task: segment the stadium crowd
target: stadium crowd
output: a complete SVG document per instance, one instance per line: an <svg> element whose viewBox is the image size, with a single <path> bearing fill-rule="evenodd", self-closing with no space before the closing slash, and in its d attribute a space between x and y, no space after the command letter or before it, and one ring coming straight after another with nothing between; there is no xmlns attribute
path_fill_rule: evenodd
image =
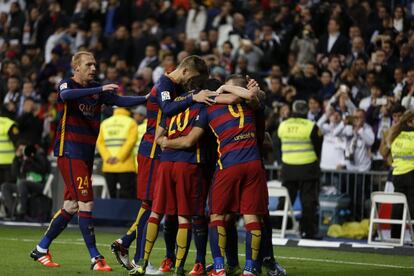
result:
<svg viewBox="0 0 414 276"><path fill-rule="evenodd" d="M0 174L1 193L8 210L26 216L29 194L42 192L37 182L45 183L50 167L45 156L54 152L65 183L72 178L72 161L80 182L74 197L66 192L64 206L53 219L47 232L30 256L47 266L51 259L48 248L53 239L59 235L75 213L79 210L79 226L92 259L92 269L109 270L102 255L96 250L92 222L93 194L89 185L93 159L95 144L104 162L103 170L112 196L122 196L115 183L129 182L132 186L121 190L127 197L134 195L136 158L130 153L137 149L137 135L147 113L143 105L133 109L134 121L127 109L112 109L113 105L127 108L148 101L147 107L153 118L159 105L165 116L170 116L167 138L156 142L161 145L180 145L177 150L196 143L198 138L169 137L175 119L179 131L182 118L174 112L195 102L208 104L218 99L223 91L245 96L265 91L265 128L276 146L264 157L266 163L282 164L282 178L293 199L298 189L302 191L302 205L301 236L319 239L316 219L319 190L319 169L364 172L371 170L387 170L390 165L390 145L387 134L400 120L406 110L414 110L414 72L412 50L414 46L414 34L408 5L403 1L300 1L254 0L246 1L194 0L158 1L98 0L60 1L51 0L13 1L2 0L0 4L0 47L1 51L0 94ZM141 171L147 165L149 175L139 174L138 179L148 178L145 197L139 198L142 202L136 222L126 234L112 244L112 251L122 257L136 235L146 229L145 254L136 260L132 270L126 253L126 262L118 260L135 275L144 275L162 214L170 215L160 203L163 193L159 184L154 206L148 196L154 159L156 130L162 127L158 117L149 119L138 158ZM252 205L243 211L247 231L246 256L250 256L260 242L261 231L268 230L259 216L267 214L267 206ZM203 105L193 114L195 127L209 124L218 138L220 157L220 132L216 133L211 123L218 113L213 110L223 108L232 116L220 116L222 121L240 117L239 128L246 128L241 105L237 112L224 100L207 111L201 112ZM215 92L207 91L176 97L170 95L169 86L190 89L191 80L200 77L205 85L208 70L211 78L226 84ZM223 255L219 236L223 235L225 210L215 207L210 218L209 236L213 238L213 256ZM234 138L253 140L259 185L265 183L256 143L255 132L248 132ZM182 213L179 232L188 250L190 222L187 213ZM129 137L114 136L110 129L111 124L117 127L128 126L122 134ZM70 120L80 115L93 118L73 127ZM66 103L71 100L79 105L66 123L66 111L73 107ZM257 254L251 256L252 266L246 265L244 270L249 276L256 266ZM214 264L215 273L225 273L221 256L220 262ZM225 175L219 156L216 180ZM117 158L109 148L118 148L125 158ZM251 120L257 116L250 112L246 125L256 125ZM216 196L227 203L222 193L218 190L209 197ZM15 193L19 194L17 208L11 199ZM267 190L253 198L257 204ZM141 224L141 210L145 215L146 224ZM65 130L73 136L65 142ZM128 150L118 143L127 140ZM184 268L177 256L176 267ZM393 154L397 161L407 157ZM299 139L291 140L295 131ZM91 104L85 96L95 99ZM100 120L103 121L98 138Z"/></svg>
<svg viewBox="0 0 414 276"><path fill-rule="evenodd" d="M76 50L89 50L97 57L100 81L104 83L116 83L120 85L119 93L123 95L145 95L164 72L171 72L184 57L194 54L203 56L209 65L212 76L223 81L231 73L247 74L258 81L267 95L266 128L274 136L280 122L290 115L292 102L297 99L307 100L309 107L308 118L318 123L325 136L321 165L323 169L343 168L360 171L385 168L383 158L378 152L384 133L404 110L414 108L414 77L412 49L414 45L414 36L407 7L399 6L397 1L277 1L273 0L255 1L118 1L114 0L104 1L85 0L73 1L12 1L2 0L0 4L0 46L1 52L0 97L2 115L14 119L19 129L19 139L28 140L50 152L56 125L57 82L71 74L70 57ZM279 154L275 151L267 157L269 162L280 160Z"/></svg>

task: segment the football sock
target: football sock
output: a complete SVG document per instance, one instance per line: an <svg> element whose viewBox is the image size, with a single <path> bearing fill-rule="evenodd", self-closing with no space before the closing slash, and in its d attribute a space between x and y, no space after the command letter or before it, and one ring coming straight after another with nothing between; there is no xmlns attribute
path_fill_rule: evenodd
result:
<svg viewBox="0 0 414 276"><path fill-rule="evenodd" d="M96 247L96 243L92 218L92 212L84 211L80 211L78 212L79 222L79 227L82 234L91 258L96 258L94 257L100 256L100 254Z"/></svg>
<svg viewBox="0 0 414 276"><path fill-rule="evenodd" d="M150 217L146 225L145 234L146 232L145 239L144 258L144 261L148 261L154 244L156 240L158 235L159 223L160 223L159 219L152 217Z"/></svg>
<svg viewBox="0 0 414 276"><path fill-rule="evenodd" d="M261 246L260 253L260 258L259 256L260 261L265 258L269 258L273 260L274 260L274 255L272 243L272 227L269 215L265 215L264 217L263 215L262 234Z"/></svg>
<svg viewBox="0 0 414 276"><path fill-rule="evenodd" d="M144 208L140 207L136 219L134 223L129 229L125 235L121 238L121 243L124 247L129 248L132 242L136 239L137 235L137 227L143 214L144 214L146 210Z"/></svg>
<svg viewBox="0 0 414 276"><path fill-rule="evenodd" d="M218 272L224 269L224 259L226 243L226 238L225 221L221 220L210 221L209 228L209 235L211 252L213 257L214 265L214 269Z"/></svg>
<svg viewBox="0 0 414 276"><path fill-rule="evenodd" d="M196 263L201 263L205 266L205 260L207 243L208 235L208 226L206 218L203 216L198 216L193 218L193 229L194 241L196 249Z"/></svg>
<svg viewBox="0 0 414 276"><path fill-rule="evenodd" d="M166 247L166 257L171 259L173 262L175 259L175 251L176 239L178 228L178 221L177 216L166 215L165 218L163 231L164 233L164 239Z"/></svg>
<svg viewBox="0 0 414 276"><path fill-rule="evenodd" d="M226 246L226 254L227 264L232 267L238 266L239 265L238 254L238 234L236 224L234 220L235 219L230 219L226 224L226 239L227 237Z"/></svg>
<svg viewBox="0 0 414 276"><path fill-rule="evenodd" d="M191 224L189 223L182 223L184 224L179 224L177 233L176 242L177 247L176 248L176 257L175 266L176 268L183 267L184 267L185 262L188 252L191 241Z"/></svg>
<svg viewBox="0 0 414 276"><path fill-rule="evenodd" d="M39 248L47 251L52 241L66 228L68 223L69 223L73 216L73 214L69 214L68 212L66 212L63 208L57 212L52 219L46 232L42 238L38 245Z"/></svg>
<svg viewBox="0 0 414 276"><path fill-rule="evenodd" d="M143 202L139 212L142 213L141 217L140 217L137 225L136 234L136 249L134 257L134 261L137 263L143 256L144 249L145 243L144 236L145 238L145 226L151 213L151 206L148 204Z"/></svg>
<svg viewBox="0 0 414 276"><path fill-rule="evenodd" d="M253 222L245 225L246 231L246 261L244 271L248 273L254 273L257 268L257 263L256 263L258 256L260 248L261 236L261 226L259 222Z"/></svg>

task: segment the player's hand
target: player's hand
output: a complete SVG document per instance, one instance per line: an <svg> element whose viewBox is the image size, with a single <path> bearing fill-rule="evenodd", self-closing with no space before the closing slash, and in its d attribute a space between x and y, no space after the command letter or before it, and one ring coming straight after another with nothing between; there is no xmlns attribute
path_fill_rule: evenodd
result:
<svg viewBox="0 0 414 276"><path fill-rule="evenodd" d="M210 98L213 97L215 97L219 95L220 94L215 91L203 90L196 94L193 94L192 97L194 101L200 103L204 103L210 106L216 103L215 99Z"/></svg>
<svg viewBox="0 0 414 276"><path fill-rule="evenodd" d="M164 151L167 146L168 138L166 136L162 136L164 137L161 137L161 141L160 146L162 151Z"/></svg>
<svg viewBox="0 0 414 276"><path fill-rule="evenodd" d="M150 93L149 93L145 95L145 98L148 100L150 96Z"/></svg>
<svg viewBox="0 0 414 276"><path fill-rule="evenodd" d="M107 161L108 164L115 164L119 161L117 157L110 157Z"/></svg>
<svg viewBox="0 0 414 276"><path fill-rule="evenodd" d="M119 88L120 87L116 84L107 84L102 86L102 91L109 91L118 90Z"/></svg>
<svg viewBox="0 0 414 276"><path fill-rule="evenodd" d="M247 86L247 90L248 88L249 90L259 88L259 85L257 81L253 79L249 78Z"/></svg>

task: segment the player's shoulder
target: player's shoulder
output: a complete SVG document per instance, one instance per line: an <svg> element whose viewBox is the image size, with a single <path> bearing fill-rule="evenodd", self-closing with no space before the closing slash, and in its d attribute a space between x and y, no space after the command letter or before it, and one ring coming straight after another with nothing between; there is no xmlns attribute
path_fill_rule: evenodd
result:
<svg viewBox="0 0 414 276"><path fill-rule="evenodd" d="M162 98L162 96L166 97L170 97L170 93L174 92L175 88L175 83L172 79L165 75L162 75L159 79L155 84L154 86L156 90L156 92L160 94Z"/></svg>
<svg viewBox="0 0 414 276"><path fill-rule="evenodd" d="M72 88L74 83L72 79L70 78L65 78L61 80L58 84L59 91L61 91L65 89Z"/></svg>
<svg viewBox="0 0 414 276"><path fill-rule="evenodd" d="M92 88L101 86L101 85L98 81L92 80L94 81L91 81L88 85L89 88Z"/></svg>

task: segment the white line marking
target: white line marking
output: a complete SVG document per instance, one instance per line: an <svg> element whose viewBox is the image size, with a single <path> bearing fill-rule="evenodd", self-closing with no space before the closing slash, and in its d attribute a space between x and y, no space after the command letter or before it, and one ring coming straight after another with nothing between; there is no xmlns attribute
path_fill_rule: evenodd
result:
<svg viewBox="0 0 414 276"><path fill-rule="evenodd" d="M349 265L354 265L367 266L387 268L404 269L414 269L414 266L409 266L391 265L385 264L369 263L355 262L347 261L331 260L327 259L307 258L299 257L281 256L277 256L276 259L282 259L302 261L316 262L325 263L329 263ZM56 240L52 242L56 244L61 244L80 245L84 246L84 242L76 242L72 240L61 240ZM7 238L0 237L0 240L9 241L18 241L35 243L39 240L29 239ZM107 247L110 245L103 243L97 243L97 246ZM162 251L166 248L160 248L154 247L153 250ZM240 256L245 256L245 254L237 254ZM190 250L190 252L195 252L195 250Z"/></svg>
<svg viewBox="0 0 414 276"><path fill-rule="evenodd" d="M335 248L339 248L340 244L340 242L321 241L310 240L306 239L301 239L298 244L298 246L309 247L324 247Z"/></svg>

